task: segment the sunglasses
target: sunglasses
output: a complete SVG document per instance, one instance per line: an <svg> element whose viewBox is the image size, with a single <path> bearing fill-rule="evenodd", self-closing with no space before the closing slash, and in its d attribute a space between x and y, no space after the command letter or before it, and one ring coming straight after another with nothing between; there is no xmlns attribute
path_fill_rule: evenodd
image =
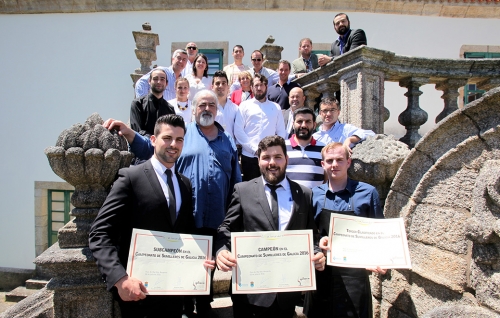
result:
<svg viewBox="0 0 500 318"><path fill-rule="evenodd" d="M263 60L261 59L250 59L255 62L258 61L259 62Z"/></svg>
<svg viewBox="0 0 500 318"><path fill-rule="evenodd" d="M197 50L197 47L192 46L188 46L190 47L187 47L187 49L193 50Z"/></svg>

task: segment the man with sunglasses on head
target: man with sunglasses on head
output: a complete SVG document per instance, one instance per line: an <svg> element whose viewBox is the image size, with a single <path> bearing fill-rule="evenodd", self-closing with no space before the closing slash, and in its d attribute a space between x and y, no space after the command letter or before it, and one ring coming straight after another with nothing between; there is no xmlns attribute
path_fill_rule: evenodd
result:
<svg viewBox="0 0 500 318"><path fill-rule="evenodd" d="M195 42L188 42L185 49L187 53L188 57L188 59L185 68L182 70L181 75L182 77L186 77L192 73L193 64L197 54L198 54L198 48Z"/></svg>
<svg viewBox="0 0 500 318"><path fill-rule="evenodd" d="M360 142L365 140L367 136L371 136L375 133L370 130L364 130L347 123L340 123L339 119L340 111L340 104L336 99L328 98L323 98L320 103L320 108L319 113L322 117L323 121L317 132L313 134L313 138L326 145L332 142L338 142L342 143L350 149Z"/></svg>
<svg viewBox="0 0 500 318"><path fill-rule="evenodd" d="M186 51L182 49L179 49L173 52L172 59L172 65L168 67L159 66L155 69L160 69L164 70L167 75L168 84L162 97L167 101L176 98L176 94L175 85L176 79L180 77L182 72L186 66L188 59L188 55ZM151 71L141 77L135 84L135 94L137 98L147 95L149 93L150 87L148 80L149 79Z"/></svg>

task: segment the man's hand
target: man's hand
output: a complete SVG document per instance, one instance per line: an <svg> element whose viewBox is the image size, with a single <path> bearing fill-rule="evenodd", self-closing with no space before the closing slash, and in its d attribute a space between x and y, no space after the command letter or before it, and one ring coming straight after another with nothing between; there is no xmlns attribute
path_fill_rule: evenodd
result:
<svg viewBox="0 0 500 318"><path fill-rule="evenodd" d="M204 264L202 265L207 269L211 269L212 271L215 267L215 261L211 259L212 260L205 260Z"/></svg>
<svg viewBox="0 0 500 318"><path fill-rule="evenodd" d="M320 66L324 66L325 65L334 59L332 58L334 57L330 57L326 55L322 54L318 54L318 62Z"/></svg>
<svg viewBox="0 0 500 318"><path fill-rule="evenodd" d="M124 123L122 121L116 120L112 118L109 118L101 125L105 128L109 130L117 130L119 135L125 137L128 143L131 144L133 141L135 137L135 132Z"/></svg>
<svg viewBox="0 0 500 318"><path fill-rule="evenodd" d="M226 250L223 250L217 254L217 261L216 259L217 266L221 271L226 272L232 269L232 267L236 266L236 260L232 253Z"/></svg>
<svg viewBox="0 0 500 318"><path fill-rule="evenodd" d="M147 289L140 280L127 276L123 276L115 285L117 289L120 297L123 301L137 301L146 298Z"/></svg>
<svg viewBox="0 0 500 318"><path fill-rule="evenodd" d="M376 273L382 274L382 275L386 273L387 271L387 269L383 269L379 266L375 267L377 268L366 268L366 270Z"/></svg>
<svg viewBox="0 0 500 318"><path fill-rule="evenodd" d="M316 270L321 271L325 270L326 258L322 252L319 252L312 257L311 260L314 261Z"/></svg>
<svg viewBox="0 0 500 318"><path fill-rule="evenodd" d="M320 249L322 249L326 253L327 250L330 250L330 246L327 244L329 243L328 238L329 237L325 236L321 238L319 244Z"/></svg>

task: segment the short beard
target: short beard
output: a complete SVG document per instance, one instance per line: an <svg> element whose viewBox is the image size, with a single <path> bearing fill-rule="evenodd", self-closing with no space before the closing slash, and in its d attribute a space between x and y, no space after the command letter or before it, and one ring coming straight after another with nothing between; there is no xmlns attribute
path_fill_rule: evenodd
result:
<svg viewBox="0 0 500 318"><path fill-rule="evenodd" d="M158 90L156 87L152 86L151 89L152 93L157 94L163 93L165 91L163 90Z"/></svg>
<svg viewBox="0 0 500 318"><path fill-rule="evenodd" d="M214 124L214 118L213 114L208 111L204 111L200 116L199 125L205 127L206 127L210 126ZM210 117L206 116L204 115L210 115Z"/></svg>
<svg viewBox="0 0 500 318"><path fill-rule="evenodd" d="M313 132L313 131L308 129L308 130L306 134L302 133L301 134L299 129L299 131L296 131L296 137L301 140L310 140L308 139L312 136Z"/></svg>
<svg viewBox="0 0 500 318"><path fill-rule="evenodd" d="M265 168L261 168L260 170L261 174L266 182L273 185L277 185L279 183L283 180L284 180L285 176L286 175L285 170L281 170L281 167L278 175L276 175L269 173L268 172Z"/></svg>
<svg viewBox="0 0 500 318"><path fill-rule="evenodd" d="M258 100L265 99L266 97L267 92L262 93L264 94L259 95L255 94L255 99Z"/></svg>

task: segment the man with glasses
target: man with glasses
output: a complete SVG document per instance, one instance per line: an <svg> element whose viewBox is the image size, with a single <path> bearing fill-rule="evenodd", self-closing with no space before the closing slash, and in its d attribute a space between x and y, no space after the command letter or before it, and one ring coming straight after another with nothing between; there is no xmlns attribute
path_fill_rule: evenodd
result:
<svg viewBox="0 0 500 318"><path fill-rule="evenodd" d="M182 72L186 66L188 60L188 56L186 51L182 49L179 49L173 52L172 59L172 65L168 67L157 66L157 69L163 69L167 75L168 84L163 95L163 97L166 101L176 98L176 94L175 85L176 79L180 77ZM147 95L150 89L150 86L148 81L151 71L141 77L135 84L135 94L137 98Z"/></svg>
<svg viewBox="0 0 500 318"><path fill-rule="evenodd" d="M194 61L195 58L198 53L198 48L195 42L188 42L186 46L186 50L188 57L188 59L185 67L181 73L182 77L186 77L192 73L192 69Z"/></svg>
<svg viewBox="0 0 500 318"><path fill-rule="evenodd" d="M320 115L322 116L323 122L318 131L313 136L316 140L326 145L332 142L338 142L343 143L349 150L357 143L366 139L366 136L374 135L374 132L370 130L364 130L356 127L350 124L342 123L338 120L340 113L340 105L336 99L327 98L323 98L320 103Z"/></svg>

